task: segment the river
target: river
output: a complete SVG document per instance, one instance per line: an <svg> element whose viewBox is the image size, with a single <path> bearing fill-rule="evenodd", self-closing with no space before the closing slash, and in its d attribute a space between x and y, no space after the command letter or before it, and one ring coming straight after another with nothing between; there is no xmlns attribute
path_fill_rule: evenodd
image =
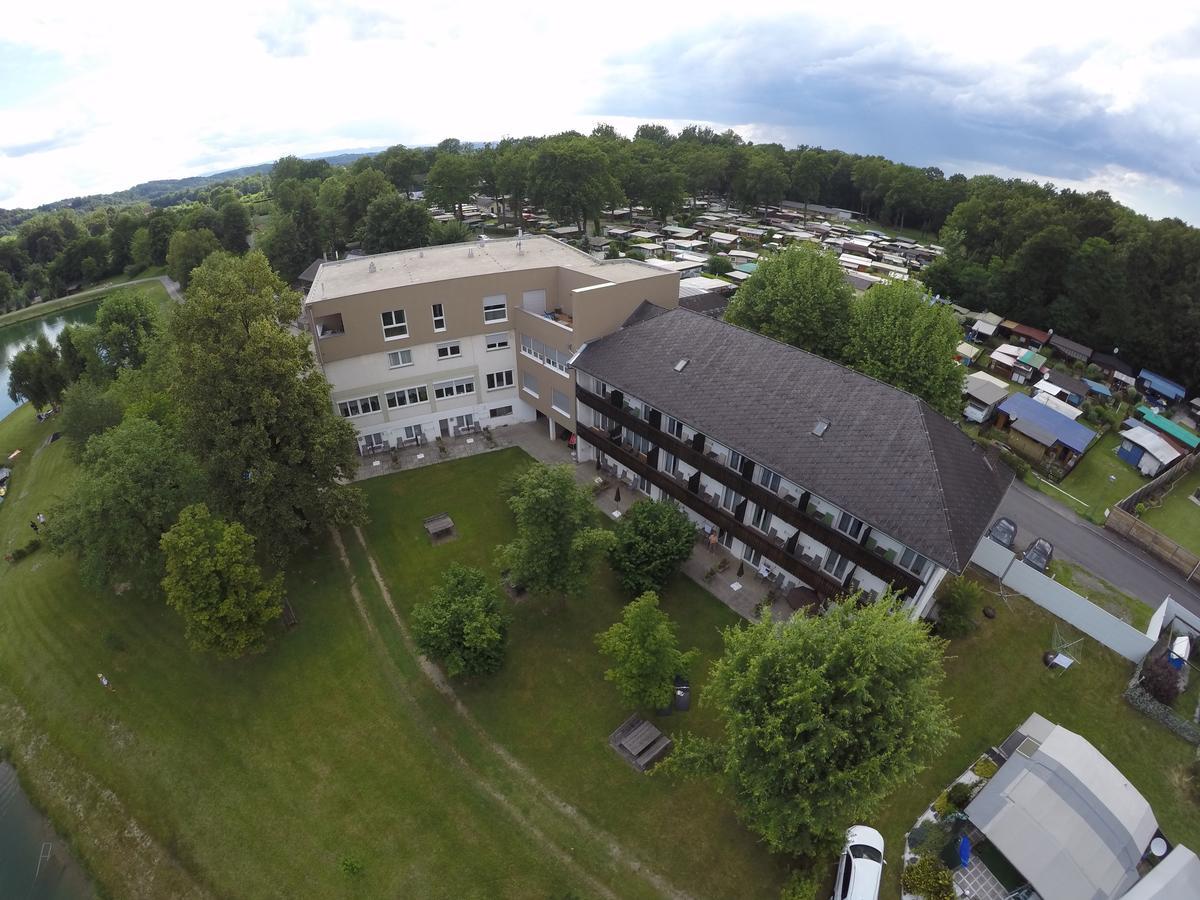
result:
<svg viewBox="0 0 1200 900"><path fill-rule="evenodd" d="M39 334L45 334L52 342L67 324L90 323L94 321L101 299L97 299L64 312L50 313L40 318L29 320L12 325L0 327L0 420L17 408L8 395L9 377L8 362L20 349L34 341Z"/></svg>
<svg viewBox="0 0 1200 900"><path fill-rule="evenodd" d="M92 900L95 896L88 877L45 817L34 808L20 786L12 765L0 762L0 897L18 900Z"/></svg>

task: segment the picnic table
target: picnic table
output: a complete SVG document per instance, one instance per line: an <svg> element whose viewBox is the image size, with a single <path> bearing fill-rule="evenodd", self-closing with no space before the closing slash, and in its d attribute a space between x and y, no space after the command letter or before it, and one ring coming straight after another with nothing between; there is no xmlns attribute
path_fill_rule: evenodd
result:
<svg viewBox="0 0 1200 900"><path fill-rule="evenodd" d="M454 534L454 523L448 514L443 513L423 519L423 524L424 528L431 539L436 539Z"/></svg>
<svg viewBox="0 0 1200 900"><path fill-rule="evenodd" d="M673 746L673 740L662 733L660 729L635 714L631 716L610 736L609 743L617 753L638 771L645 772L667 753Z"/></svg>

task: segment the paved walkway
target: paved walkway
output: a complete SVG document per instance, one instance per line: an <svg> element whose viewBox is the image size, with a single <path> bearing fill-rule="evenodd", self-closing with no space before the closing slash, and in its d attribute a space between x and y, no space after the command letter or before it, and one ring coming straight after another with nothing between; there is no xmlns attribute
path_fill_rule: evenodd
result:
<svg viewBox="0 0 1200 900"><path fill-rule="evenodd" d="M954 870L953 881L961 896L973 900L1003 900L1010 894L977 856L972 855L966 868L961 867Z"/></svg>
<svg viewBox="0 0 1200 900"><path fill-rule="evenodd" d="M634 502L646 497L631 486L597 470L593 464L576 465L573 451L563 440L550 440L545 422L530 422L494 428L489 442L486 432L442 439L443 454L434 440L419 448L408 448L360 459L356 480L427 466L514 446L519 447L538 461L549 464L574 464L577 482L593 490L595 501L606 516L614 517L614 513L624 514ZM706 541L698 541L691 555L681 567L683 572L744 618L755 619L758 605L767 598L770 587L757 576L757 569L746 564L741 575L736 574L742 562L720 546L710 550ZM773 597L772 612L775 621L782 621L793 613L781 597ZM719 566L723 560L726 567L709 578L704 577Z"/></svg>

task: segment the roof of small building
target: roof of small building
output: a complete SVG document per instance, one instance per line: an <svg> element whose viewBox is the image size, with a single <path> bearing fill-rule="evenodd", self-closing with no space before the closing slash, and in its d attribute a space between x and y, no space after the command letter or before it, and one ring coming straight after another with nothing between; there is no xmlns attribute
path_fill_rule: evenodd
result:
<svg viewBox="0 0 1200 900"><path fill-rule="evenodd" d="M1185 395L1185 389L1175 382L1147 369L1142 369L1137 377L1146 383L1148 387L1156 393L1170 400L1182 399Z"/></svg>
<svg viewBox="0 0 1200 900"><path fill-rule="evenodd" d="M682 308L588 343L575 360L575 367L637 397L788 478L956 572L964 568L1012 478L1006 468L995 464L957 427L918 398L815 355ZM821 418L831 423L821 437L812 432ZM680 358L690 359L681 373L673 368Z"/></svg>
<svg viewBox="0 0 1200 900"><path fill-rule="evenodd" d="M1035 369L1039 369L1046 364L1047 357L1030 349L1021 354L1018 361Z"/></svg>
<svg viewBox="0 0 1200 900"><path fill-rule="evenodd" d="M957 346L956 353L971 360L976 359L982 352L983 348L971 344L966 342L960 342Z"/></svg>
<svg viewBox="0 0 1200 900"><path fill-rule="evenodd" d="M1137 866L1158 827L1149 803L1112 763L1084 738L1035 714L1013 736L1021 739L1000 768L965 810L970 820L1046 900L1115 900L1138 881Z"/></svg>
<svg viewBox="0 0 1200 900"><path fill-rule="evenodd" d="M1112 397L1111 391L1107 385L1086 378L1082 380L1091 392L1104 397Z"/></svg>
<svg viewBox="0 0 1200 900"><path fill-rule="evenodd" d="M1046 380L1072 394L1082 397L1088 393L1088 387L1083 381L1068 374L1057 370L1052 369L1043 375Z"/></svg>
<svg viewBox="0 0 1200 900"><path fill-rule="evenodd" d="M1177 440L1189 448L1194 449L1200 446L1200 437L1177 423L1158 414L1147 406L1141 405L1137 409L1143 420L1165 434Z"/></svg>
<svg viewBox="0 0 1200 900"><path fill-rule="evenodd" d="M1126 375L1132 376L1135 372L1133 366L1123 360L1112 354L1096 351L1093 352L1091 361L1102 369L1112 372L1120 372Z"/></svg>
<svg viewBox="0 0 1200 900"><path fill-rule="evenodd" d="M1008 396L1009 392L1007 385L984 372L973 372L964 381L964 393L988 406L998 403Z"/></svg>
<svg viewBox="0 0 1200 900"><path fill-rule="evenodd" d="M1092 348L1060 335L1052 335L1049 341L1050 345L1072 356L1079 356L1085 360L1089 359L1093 352Z"/></svg>
<svg viewBox="0 0 1200 900"><path fill-rule="evenodd" d="M979 319L972 324L971 329L978 333L990 336L994 334L997 329L997 324L989 322Z"/></svg>
<svg viewBox="0 0 1200 900"><path fill-rule="evenodd" d="M1005 325L1009 328L1010 332L1039 342L1045 344L1050 338L1050 334L1045 331L1006 319Z"/></svg>
<svg viewBox="0 0 1200 900"><path fill-rule="evenodd" d="M1167 464L1179 458L1182 454L1163 438L1161 434L1151 429L1139 424L1121 431L1119 436L1124 439L1143 448L1162 463Z"/></svg>
<svg viewBox="0 0 1200 900"><path fill-rule="evenodd" d="M1057 442L1079 453L1084 453L1096 436L1095 432L1035 400L1026 394L1013 393L1000 406L1000 410L1022 425L1018 430L1025 434L1030 425L1036 426L1041 435L1030 435L1047 446ZM1041 437L1049 437L1049 441L1041 440Z"/></svg>

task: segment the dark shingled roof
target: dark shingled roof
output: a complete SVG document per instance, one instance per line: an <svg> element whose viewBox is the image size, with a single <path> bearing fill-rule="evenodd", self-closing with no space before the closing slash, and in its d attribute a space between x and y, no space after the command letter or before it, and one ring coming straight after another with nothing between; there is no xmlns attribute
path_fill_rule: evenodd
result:
<svg viewBox="0 0 1200 900"><path fill-rule="evenodd" d="M1056 386L1081 397L1086 397L1088 393L1088 387L1083 381L1071 375L1057 370L1052 369L1045 374L1045 380L1049 381Z"/></svg>
<svg viewBox="0 0 1200 900"><path fill-rule="evenodd" d="M1097 365L1102 369L1110 372L1115 371L1132 377L1134 374L1134 369L1132 365L1120 359L1114 355L1097 351L1093 353L1091 361Z"/></svg>
<svg viewBox="0 0 1200 900"><path fill-rule="evenodd" d="M719 318L723 314L729 303L730 298L722 293L712 291L704 293L681 297L679 301L679 306L697 313Z"/></svg>
<svg viewBox="0 0 1200 900"><path fill-rule="evenodd" d="M575 367L644 401L777 472L954 571L962 571L988 525L1012 477L1007 468L993 462L953 424L916 397L807 352L688 310L676 309L587 344L575 361ZM819 418L831 423L821 438L811 433ZM681 373L673 369L681 357L690 360Z"/></svg>

